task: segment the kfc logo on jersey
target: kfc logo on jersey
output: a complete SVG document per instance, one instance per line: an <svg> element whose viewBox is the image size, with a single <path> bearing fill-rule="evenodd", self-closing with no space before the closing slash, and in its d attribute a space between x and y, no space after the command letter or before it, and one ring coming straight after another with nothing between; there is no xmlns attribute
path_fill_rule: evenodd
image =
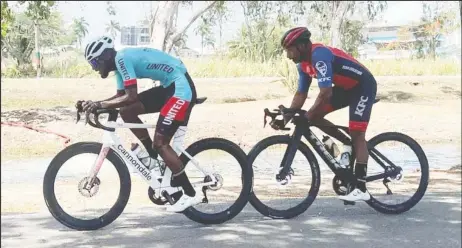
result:
<svg viewBox="0 0 462 248"><path fill-rule="evenodd" d="M315 65L316 68L323 77L325 77L327 72L327 65L322 61L318 61Z"/></svg>

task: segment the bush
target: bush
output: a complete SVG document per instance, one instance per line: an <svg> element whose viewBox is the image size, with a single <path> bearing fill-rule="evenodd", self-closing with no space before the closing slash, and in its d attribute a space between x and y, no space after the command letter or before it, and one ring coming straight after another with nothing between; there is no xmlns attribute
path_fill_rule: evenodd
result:
<svg viewBox="0 0 462 248"><path fill-rule="evenodd" d="M296 88L298 77L297 69L294 63L284 57L277 58L263 62L258 62L244 61L237 59L230 59L226 57L211 57L207 58L182 58L192 77L198 78L243 77L280 77L283 84L293 92ZM460 61L456 61L448 59L426 60L418 60L402 59L400 60L368 60L360 61L376 76L405 76L428 75L461 75ZM75 52L62 53L59 57L45 57L42 72L43 77L64 77L69 78L98 77L97 73L93 71L83 57ZM10 67L2 71L2 77L10 78L25 77L35 77L35 70L30 66L21 68Z"/></svg>
<svg viewBox="0 0 462 248"><path fill-rule="evenodd" d="M8 67L1 71L1 76L5 78L14 78L35 77L36 75L36 70L32 67L33 66L29 64L27 65L23 65L19 66L15 65L10 67Z"/></svg>

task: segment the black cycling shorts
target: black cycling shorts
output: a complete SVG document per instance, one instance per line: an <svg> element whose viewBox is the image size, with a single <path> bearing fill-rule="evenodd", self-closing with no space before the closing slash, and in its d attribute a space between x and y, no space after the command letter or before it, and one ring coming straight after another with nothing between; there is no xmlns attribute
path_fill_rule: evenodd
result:
<svg viewBox="0 0 462 248"><path fill-rule="evenodd" d="M190 101L175 96L175 82L166 88L160 86L141 92L138 96L145 109L145 113L156 113L160 112L155 131L172 138L179 126L187 126L192 109L195 103L196 103L197 95L194 84L188 73L185 73L185 78L181 79L187 81L187 87L190 87L192 97L191 97Z"/></svg>
<svg viewBox="0 0 462 248"><path fill-rule="evenodd" d="M337 86L333 86L332 96L329 104L322 106L324 114L349 106L349 129L353 131L366 131L371 114L372 106L373 106L377 91L377 85L376 81L372 75L365 75L363 80L362 80L354 87L348 90Z"/></svg>

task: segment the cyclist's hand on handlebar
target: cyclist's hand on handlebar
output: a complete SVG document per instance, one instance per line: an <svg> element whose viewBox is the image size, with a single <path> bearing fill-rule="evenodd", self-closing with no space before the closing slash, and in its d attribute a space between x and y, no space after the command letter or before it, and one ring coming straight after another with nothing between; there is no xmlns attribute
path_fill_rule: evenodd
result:
<svg viewBox="0 0 462 248"><path fill-rule="evenodd" d="M287 123L294 117L294 114L292 113L286 113L281 116L283 116L284 126L288 124Z"/></svg>
<svg viewBox="0 0 462 248"><path fill-rule="evenodd" d="M84 102L82 106L83 106L83 111L90 112L95 112L96 110L101 108L101 103L99 102L94 102L90 100L85 102Z"/></svg>
<svg viewBox="0 0 462 248"><path fill-rule="evenodd" d="M277 130L281 129L285 127L285 121L283 120L276 120L276 119L272 121L268 124L274 129Z"/></svg>
<svg viewBox="0 0 462 248"><path fill-rule="evenodd" d="M82 100L78 100L75 105L75 109L76 108L78 112L83 112L83 108L82 104L86 101Z"/></svg>

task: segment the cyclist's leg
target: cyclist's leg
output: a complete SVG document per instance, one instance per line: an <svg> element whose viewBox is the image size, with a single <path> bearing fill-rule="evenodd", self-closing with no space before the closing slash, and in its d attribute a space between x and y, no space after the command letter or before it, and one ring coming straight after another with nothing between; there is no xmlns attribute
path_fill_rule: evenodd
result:
<svg viewBox="0 0 462 248"><path fill-rule="evenodd" d="M170 141L177 130L179 126L186 126L191 112L197 97L194 85L188 74L174 82L175 88L175 93L167 102L161 110L156 128L154 140L154 147L165 162L172 172L172 186L182 186L185 194L172 206L167 207L167 211L180 212L192 205L199 203L200 199L196 197L196 193L189 180L184 170L184 166L176 153L170 145Z"/></svg>
<svg viewBox="0 0 462 248"><path fill-rule="evenodd" d="M143 123L138 116L143 114L160 112L160 110L168 98L169 96L173 95L174 87L162 88L164 87L154 87L138 94L138 101L128 106L120 108L120 112L121 118L127 123L137 123L141 124ZM143 145L150 156L157 159L157 153L152 147L152 141L149 134L147 129L130 129L134 135L138 138Z"/></svg>
<svg viewBox="0 0 462 248"><path fill-rule="evenodd" d="M366 131L371 114L373 104L376 96L377 86L375 79L371 75L361 82L356 89L353 90L353 94L351 98L349 116L350 120L349 124L350 134L352 138L356 155L355 174L358 181L353 191L348 195L342 198L349 201L366 200L370 199L370 196L367 192L365 184L365 179L367 172L368 151L365 136Z"/></svg>
<svg viewBox="0 0 462 248"><path fill-rule="evenodd" d="M334 124L323 117L328 114L339 109L346 107L349 103L349 92L344 89L337 86L334 86L332 90L332 94L331 98L330 103L326 104L323 107L322 105L323 111L320 115L314 117L313 123L320 125L326 125L333 126ZM336 128L324 127L318 127L327 134L333 137L341 142L346 143L350 140L347 136Z"/></svg>

